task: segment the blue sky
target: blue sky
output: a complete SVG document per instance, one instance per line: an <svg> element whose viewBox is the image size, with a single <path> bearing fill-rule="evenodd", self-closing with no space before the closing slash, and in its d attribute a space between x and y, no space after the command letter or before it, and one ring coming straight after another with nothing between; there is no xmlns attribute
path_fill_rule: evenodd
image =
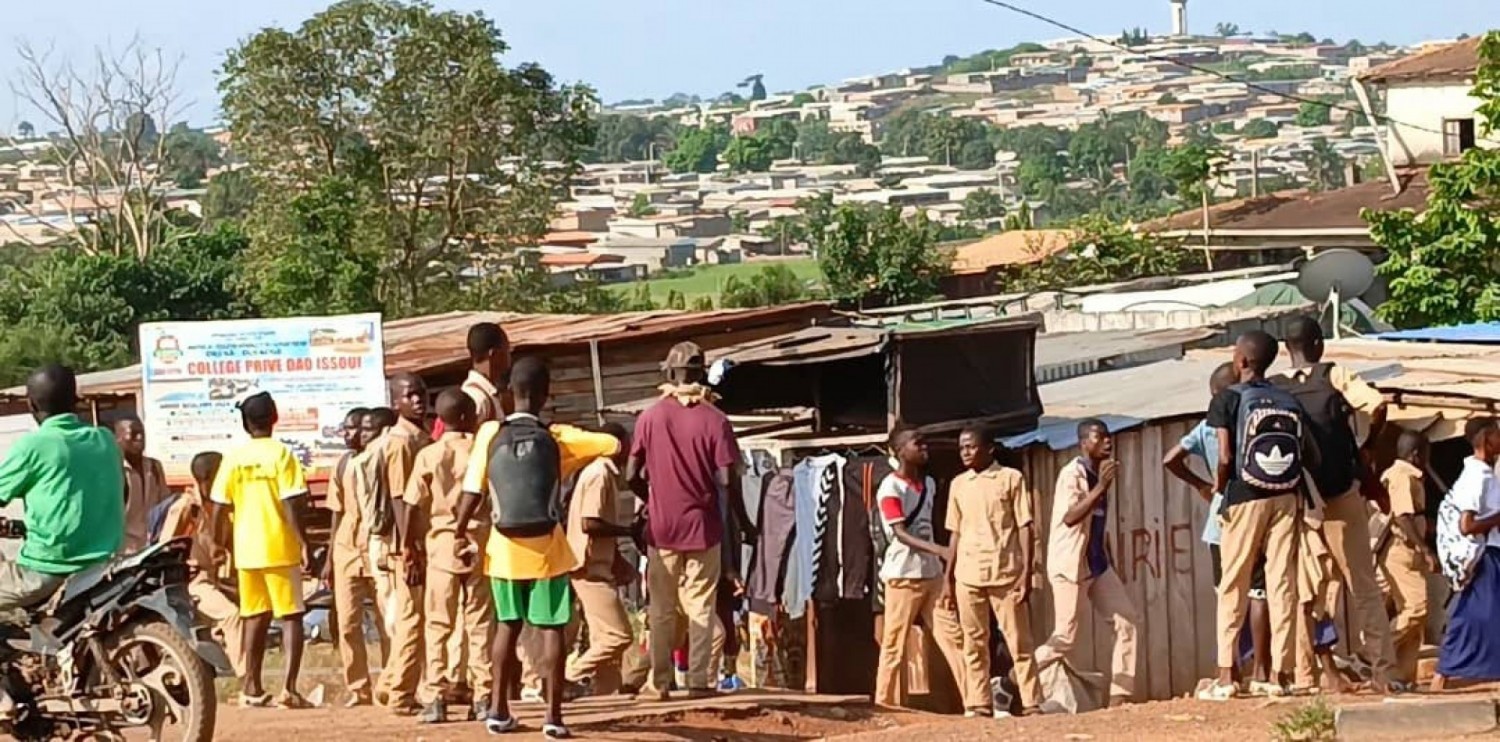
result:
<svg viewBox="0 0 1500 742"><path fill-rule="evenodd" d="M964 54L1023 41L1062 37L1064 32L975 0L437 0L438 7L482 11L495 19L513 49L507 62L538 61L562 79L592 83L606 101L643 97L662 98L678 91L711 96L724 91L750 73L763 73L770 91L785 90L865 74L932 63L949 53ZM216 72L226 49L265 25L294 26L328 4L319 0L141 0L73 0L61 3L14 0L3 9L4 43L0 43L0 76L9 80L18 64L9 41L20 37L39 47L52 46L55 55L82 58L98 46L123 44L134 35L183 59L179 80L193 123L211 123L217 115ZM1229 21L1253 31L1312 32L1315 36L1407 43L1500 27L1500 0L1188 0L1190 26L1208 33L1218 21ZM1102 35L1116 35L1127 25L1165 31L1170 21L1168 0L1012 0L1016 3ZM0 87L0 129L9 130L18 119L35 113L20 110L8 86Z"/></svg>

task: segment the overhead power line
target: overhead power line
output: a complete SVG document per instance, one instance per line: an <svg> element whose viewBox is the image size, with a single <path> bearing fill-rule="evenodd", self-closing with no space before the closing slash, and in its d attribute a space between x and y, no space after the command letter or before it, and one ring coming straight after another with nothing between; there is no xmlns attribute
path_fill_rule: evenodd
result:
<svg viewBox="0 0 1500 742"><path fill-rule="evenodd" d="M1218 70L1168 56L1139 51L1117 41L1101 37L1064 22L1003 0L979 0L984 3L1008 10L1063 30L1094 42L1105 45L1130 54L1136 54L1155 61L1173 64L1200 73L1213 76L1226 81L1243 85L1250 89L1290 101L1317 106L1353 114L1366 115L1362 109L1331 102L1284 92L1247 80L1239 79ZM1393 123L1405 128L1447 136L1445 131L1397 120L1382 114L1373 114L1372 126L1378 121Z"/></svg>

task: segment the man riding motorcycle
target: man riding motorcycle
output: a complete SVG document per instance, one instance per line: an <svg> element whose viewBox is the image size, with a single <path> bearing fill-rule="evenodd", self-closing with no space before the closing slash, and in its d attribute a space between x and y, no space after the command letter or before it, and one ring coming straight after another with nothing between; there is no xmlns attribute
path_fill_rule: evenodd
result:
<svg viewBox="0 0 1500 742"><path fill-rule="evenodd" d="M27 381L28 406L40 427L15 443L0 466L0 507L18 499L23 502L26 538L14 562L0 556L0 614L38 605L52 595L70 575L108 560L120 548L124 533L124 484L121 452L111 432L85 423L74 413L78 403L76 379L71 369L53 364L35 371Z"/></svg>

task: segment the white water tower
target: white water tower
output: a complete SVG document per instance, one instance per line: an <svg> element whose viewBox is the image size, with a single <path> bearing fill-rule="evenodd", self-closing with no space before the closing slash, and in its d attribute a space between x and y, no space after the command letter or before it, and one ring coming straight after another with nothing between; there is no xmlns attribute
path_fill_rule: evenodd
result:
<svg viewBox="0 0 1500 742"><path fill-rule="evenodd" d="M1171 0L1172 14L1172 30L1173 36L1180 37L1188 36L1187 14L1187 0Z"/></svg>

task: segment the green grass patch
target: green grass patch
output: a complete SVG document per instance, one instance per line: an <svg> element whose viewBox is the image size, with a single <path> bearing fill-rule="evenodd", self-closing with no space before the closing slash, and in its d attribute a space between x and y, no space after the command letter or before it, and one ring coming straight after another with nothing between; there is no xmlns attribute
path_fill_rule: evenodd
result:
<svg viewBox="0 0 1500 742"><path fill-rule="evenodd" d="M1325 699L1320 698L1294 709L1272 725L1273 738L1279 742L1333 742L1337 737L1334 710Z"/></svg>
<svg viewBox="0 0 1500 742"><path fill-rule="evenodd" d="M782 265L788 268L803 282L822 284L822 274L815 259L809 258L795 258L783 260L760 260L734 264L710 265L662 273L643 282L612 284L609 288L617 292L632 293L643 283L649 286L651 298L659 305L664 305L670 292L675 291L683 295L689 306L697 297L708 296L718 305L721 288L730 277L737 277L743 282L771 265Z"/></svg>

